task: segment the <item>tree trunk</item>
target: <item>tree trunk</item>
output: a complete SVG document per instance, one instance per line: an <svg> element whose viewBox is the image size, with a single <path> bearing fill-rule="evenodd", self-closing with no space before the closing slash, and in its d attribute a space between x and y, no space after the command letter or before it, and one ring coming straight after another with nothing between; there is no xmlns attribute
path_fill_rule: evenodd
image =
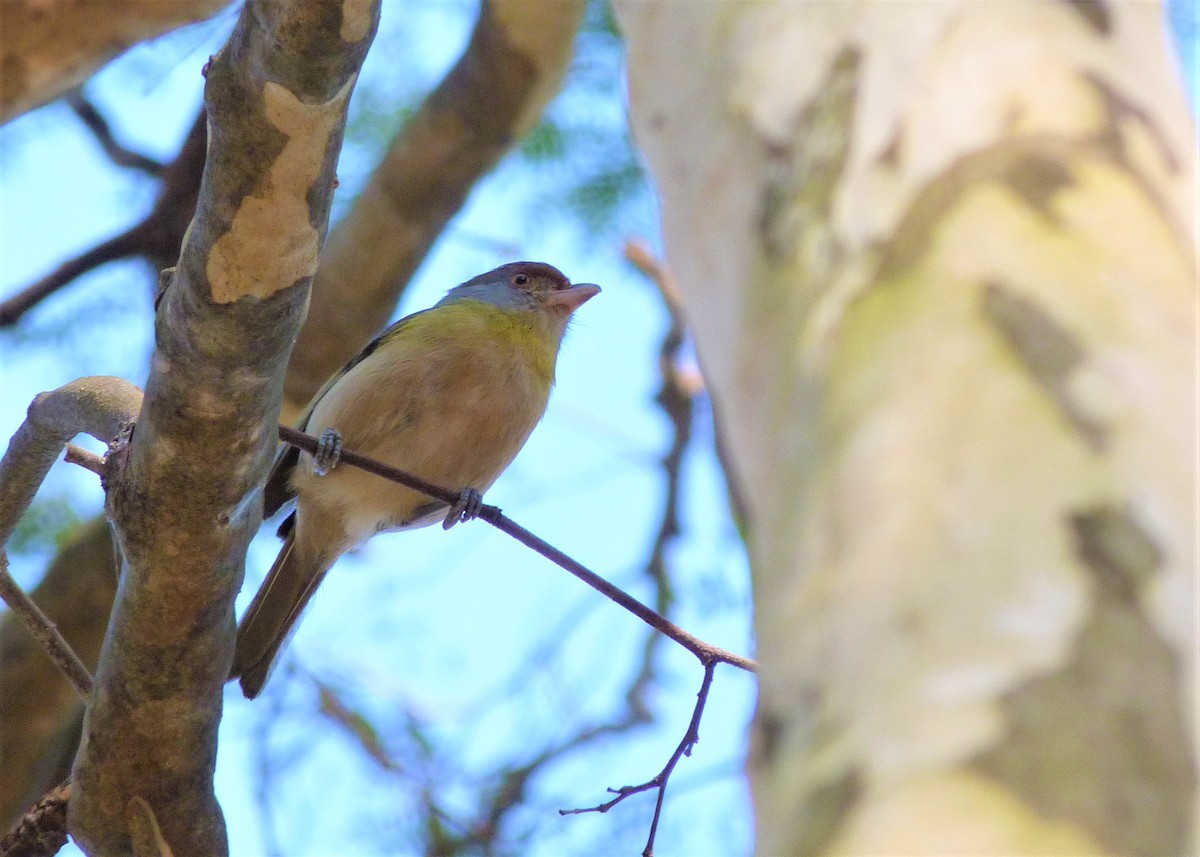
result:
<svg viewBox="0 0 1200 857"><path fill-rule="evenodd" d="M761 853L1182 854L1194 851L1195 766L1196 324L1195 142L1157 4L1096 2L683 4L625 0L618 10L629 41L632 120L662 192L667 245L750 507L761 688L751 763Z"/></svg>

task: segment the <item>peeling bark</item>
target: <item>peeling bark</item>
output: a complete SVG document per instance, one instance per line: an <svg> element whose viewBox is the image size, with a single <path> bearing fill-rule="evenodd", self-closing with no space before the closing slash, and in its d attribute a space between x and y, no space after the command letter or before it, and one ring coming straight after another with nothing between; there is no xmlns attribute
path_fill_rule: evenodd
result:
<svg viewBox="0 0 1200 857"><path fill-rule="evenodd" d="M761 853L1183 854L1195 852L1196 452L1196 153L1191 120L1156 3L1035 2L675 4L631 1L617 4L629 42L634 129L663 192L667 246L751 510L750 533L762 682L751 763Z"/></svg>
<svg viewBox="0 0 1200 857"><path fill-rule="evenodd" d="M233 602L242 580L245 551L262 518L259 485L275 447L275 429L288 353L304 313L317 248L325 231L348 96L377 24L378 4L348 0L248 1L229 42L208 66L206 94L211 139L197 211L173 276L157 307L156 346L141 414L129 446L110 456L107 504L123 557L122 580L100 658L75 770L68 820L73 838L91 855L124 854L160 839L175 855L219 855L228 852L223 819L212 790L217 731L234 638Z"/></svg>

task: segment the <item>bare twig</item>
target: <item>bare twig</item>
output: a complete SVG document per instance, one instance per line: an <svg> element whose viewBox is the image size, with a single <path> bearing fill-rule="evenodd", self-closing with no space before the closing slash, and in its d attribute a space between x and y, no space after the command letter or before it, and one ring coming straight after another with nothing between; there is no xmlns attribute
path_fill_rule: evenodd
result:
<svg viewBox="0 0 1200 857"><path fill-rule="evenodd" d="M646 846L642 857L651 857L665 795L665 789L676 765L684 755L690 756L692 749L699 740L699 727L713 679L716 661L705 662L705 672L688 728L683 738L662 770L650 780L638 785L609 789L616 797L609 801L593 807L559 811L561 815L579 814L594 812L605 813L628 797L653 789L658 789L657 800Z"/></svg>
<svg viewBox="0 0 1200 857"><path fill-rule="evenodd" d="M20 588L9 572L6 551L0 549L0 598L23 622L60 671L77 691L81 698L87 699L92 687L91 674L55 626L32 599Z"/></svg>
<svg viewBox="0 0 1200 857"><path fill-rule="evenodd" d="M0 327L12 326L31 308L84 274L106 263L141 255L156 268L160 269L169 265L177 258L184 233L195 209L206 149L206 112L201 110L175 160L162 170L163 182L155 206L146 218L126 231L102 242L62 264L39 280L0 302Z"/></svg>
<svg viewBox="0 0 1200 857"><path fill-rule="evenodd" d="M23 815L17 822L0 840L0 855L7 857L50 857L58 852L67 842L67 804L71 793L69 780L51 790Z"/></svg>
<svg viewBox="0 0 1200 857"><path fill-rule="evenodd" d="M64 262L42 278L12 295L0 303L0 327L11 326L27 311L77 278L104 264L126 258L136 254L139 248L138 236L140 225L106 240L75 257Z"/></svg>
<svg viewBox="0 0 1200 857"><path fill-rule="evenodd" d="M629 240L625 246L625 255L628 261L655 284L663 299L672 326L664 340L663 354L667 354L667 344L677 335L675 355L687 331L682 298L675 280L663 262L655 257L646 243L639 240ZM713 409L714 443L715 451L725 477L727 494L734 517L739 527L744 527L748 519L748 507L742 493L718 414L714 403ZM682 389L690 391L693 396L705 387L703 379L694 375L690 377L675 365L674 376Z"/></svg>
<svg viewBox="0 0 1200 857"><path fill-rule="evenodd" d="M667 565L667 553L670 542L679 535L679 500L681 491L683 458L692 437L695 396L699 390L695 383L688 383L679 365L679 356L684 343L686 330L675 286L668 272L654 260L645 245L630 240L625 247L626 256L656 283L667 307L670 324L661 341L658 360L661 385L655 400L673 428L671 446L662 460L666 488L660 525L652 547L646 570L654 582L657 596L656 609L665 615L673 602L673 591ZM658 638L647 639L647 656L643 661L643 670L631 688L630 699L652 679L651 647L656 644Z"/></svg>
<svg viewBox="0 0 1200 857"><path fill-rule="evenodd" d="M65 96L65 101L92 133L108 158L118 166L135 169L154 177L161 177L166 165L159 161L125 147L116 140L106 119L89 99L77 88Z"/></svg>
<svg viewBox="0 0 1200 857"><path fill-rule="evenodd" d="M484 504L479 517L569 572L658 631L681 645L704 663L712 661L728 663L749 672L756 672L756 663L752 660L721 649L695 637L548 543L504 515L499 507ZM437 485L371 458L346 450L341 454L340 463L356 467L418 491L449 504L457 502L460 493ZM318 443L316 439L293 428L280 425L278 434L282 440L315 455Z"/></svg>
<svg viewBox="0 0 1200 857"><path fill-rule="evenodd" d="M645 241L638 239L630 239L625 243L624 252L627 260L633 265L657 287L665 303L673 328L681 335L686 329L683 317L683 303L676 283L670 272L661 261L656 258Z"/></svg>
<svg viewBox="0 0 1200 857"><path fill-rule="evenodd" d="M688 372L679 363L687 332L680 294L668 269L654 257L645 243L631 240L625 246L625 257L656 285L667 309L670 325L663 338L659 353L659 369L662 383L655 400L673 425L673 442L662 462L667 481L664 515L652 551L647 570L655 581L661 610L665 613L671 602L671 591L666 559L668 544L679 532L678 505L683 457L692 436L695 397L703 390L703 381L697 372ZM683 738L659 774L645 783L608 790L617 795L614 799L590 808L559 811L563 815L596 812L604 813L632 795L653 789L659 791L643 856L651 857L664 802L666 786L679 760L689 753L699 738L699 727L713 678L716 661L701 658L705 672L691 720ZM639 684L650 679L645 667L630 692L635 693ZM730 478L730 498L736 511L739 504Z"/></svg>
<svg viewBox="0 0 1200 857"><path fill-rule="evenodd" d="M478 516L571 573L695 655L702 663L705 673L690 723L683 739L658 775L646 783L612 790L618 797L593 808L559 811L563 815L590 812L605 812L629 796L656 788L658 795L644 856L651 857L663 806L666 785L677 763L699 741L699 727L717 663L727 663L750 672L757 670L754 661L718 648L695 637L505 516L498 507L484 504ZM496 794L484 828L473 832L472 840L493 836L503 813L518 800L531 776L548 761L592 738L623 728L626 722L635 724L643 719L637 706L632 706L625 721L603 725L593 730L586 730L561 746L549 749L531 761L508 772L503 781L503 791ZM459 493L353 452L344 449L338 462L365 470L452 505L458 498ZM280 425L278 434L283 441L314 454L318 443L316 439L295 429ZM663 525L659 548L665 551L665 543L673 533L669 520ZM639 677L630 693L632 698L642 681ZM661 591L666 585L656 576Z"/></svg>
<svg viewBox="0 0 1200 857"><path fill-rule="evenodd" d="M11 827L38 798L68 777L79 741L84 702L71 682L66 681L37 638L30 633L24 620L9 610L0 617L0 726L0 757L4 774L0 778L0 833ZM102 515L72 529L36 586L25 591L68 641L81 662L91 670L96 662L107 627L117 580L114 550L109 524Z"/></svg>
<svg viewBox="0 0 1200 857"><path fill-rule="evenodd" d="M71 443L67 444L64 461L80 466L100 476L104 476L104 457Z"/></svg>

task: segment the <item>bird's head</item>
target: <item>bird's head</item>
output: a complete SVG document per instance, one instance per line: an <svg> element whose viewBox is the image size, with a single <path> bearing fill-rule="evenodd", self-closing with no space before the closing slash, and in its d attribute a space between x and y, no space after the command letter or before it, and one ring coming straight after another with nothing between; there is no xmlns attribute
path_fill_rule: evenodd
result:
<svg viewBox="0 0 1200 857"><path fill-rule="evenodd" d="M472 278L451 290L438 305L442 305L462 300L478 300L506 310L527 312L532 311L542 315L549 326L561 336L572 313L601 291L599 286L589 283L572 284L562 272L548 264L537 262L513 262Z"/></svg>

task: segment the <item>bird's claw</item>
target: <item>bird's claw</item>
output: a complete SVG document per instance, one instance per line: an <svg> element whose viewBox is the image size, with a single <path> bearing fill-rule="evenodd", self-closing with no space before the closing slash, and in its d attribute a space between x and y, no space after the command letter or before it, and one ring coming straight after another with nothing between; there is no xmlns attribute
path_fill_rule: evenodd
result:
<svg viewBox="0 0 1200 857"><path fill-rule="evenodd" d="M338 465L343 449L343 438L340 432L333 428L326 428L318 439L318 447L313 459L313 471L318 476L325 476Z"/></svg>
<svg viewBox="0 0 1200 857"><path fill-rule="evenodd" d="M469 521L479 516L483 505L482 494L473 488L463 488L457 500L450 508L443 522L443 527L446 531L459 522Z"/></svg>

